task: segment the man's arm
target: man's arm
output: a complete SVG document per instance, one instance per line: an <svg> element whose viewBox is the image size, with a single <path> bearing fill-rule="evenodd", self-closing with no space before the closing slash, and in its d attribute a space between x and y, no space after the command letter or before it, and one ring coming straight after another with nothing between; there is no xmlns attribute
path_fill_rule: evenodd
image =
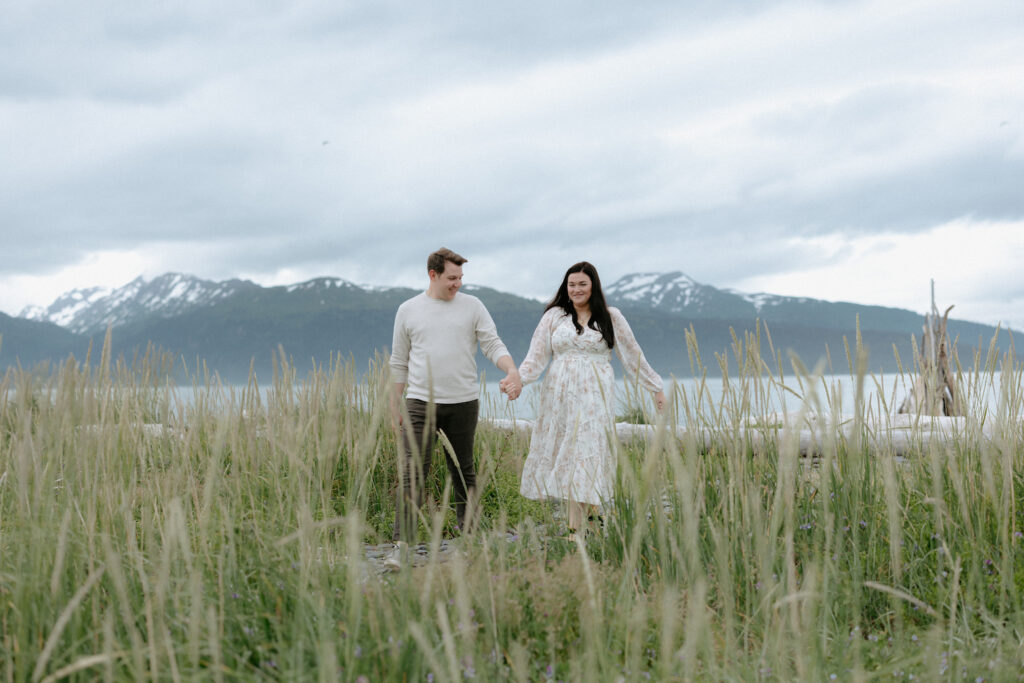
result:
<svg viewBox="0 0 1024 683"><path fill-rule="evenodd" d="M402 421L401 400L405 390L406 382L393 382L393 389L389 398L390 411L393 424L396 428L402 426Z"/></svg>
<svg viewBox="0 0 1024 683"><path fill-rule="evenodd" d="M408 372L408 364L411 342L404 324L405 305L399 307L395 319L391 352L389 363L393 382L393 389L389 398L389 406L393 424L396 429L402 424L401 407L401 400L407 384Z"/></svg>
<svg viewBox="0 0 1024 683"><path fill-rule="evenodd" d="M482 352L501 370L506 371L506 377L498 383L502 392L507 394L510 400L514 400L520 393L522 389L522 382L517 368L512 357L498 335L496 327L489 313L481 302L477 298L476 303L478 307L476 326L476 335Z"/></svg>

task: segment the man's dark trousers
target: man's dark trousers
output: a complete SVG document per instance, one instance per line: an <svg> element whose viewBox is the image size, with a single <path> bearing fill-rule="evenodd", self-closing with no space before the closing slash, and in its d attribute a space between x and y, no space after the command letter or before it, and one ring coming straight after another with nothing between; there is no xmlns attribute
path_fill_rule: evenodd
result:
<svg viewBox="0 0 1024 683"><path fill-rule="evenodd" d="M471 524L476 511L466 512L474 503L476 479L473 455L473 446L479 411L479 401L475 400L456 404L437 404L407 397L405 406L409 420L402 432L398 451L399 485L394 532L395 539L411 543L416 539L417 513L424 500L424 486L431 469L433 449L438 431L442 432L453 448L455 459L443 448L451 478L458 528L466 532L467 513Z"/></svg>

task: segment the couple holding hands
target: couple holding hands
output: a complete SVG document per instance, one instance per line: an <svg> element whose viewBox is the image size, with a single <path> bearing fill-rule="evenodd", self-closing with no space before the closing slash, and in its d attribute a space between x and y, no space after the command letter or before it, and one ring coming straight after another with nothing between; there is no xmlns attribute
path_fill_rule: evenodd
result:
<svg viewBox="0 0 1024 683"><path fill-rule="evenodd" d="M596 269L588 261L571 265L534 331L527 356L518 368L498 335L493 320L478 298L460 292L465 258L443 247L427 259L428 290L401 304L396 315L390 363L394 384L390 403L399 437L399 488L394 535L399 547L415 540L418 512L430 466L435 437L439 432L451 447L444 450L451 475L458 527L463 530L473 523L476 478L472 447L479 413L479 388L475 357L477 346L506 375L498 385L511 401L517 399L524 385L539 379L546 368L539 406L522 475L520 494L533 500L555 499L567 502L567 525L572 534L602 504L611 500L617 463L609 438L614 435L614 378L610 358L614 349L628 374L652 393L659 411L666 403L661 377L650 367L621 312L606 305Z"/></svg>

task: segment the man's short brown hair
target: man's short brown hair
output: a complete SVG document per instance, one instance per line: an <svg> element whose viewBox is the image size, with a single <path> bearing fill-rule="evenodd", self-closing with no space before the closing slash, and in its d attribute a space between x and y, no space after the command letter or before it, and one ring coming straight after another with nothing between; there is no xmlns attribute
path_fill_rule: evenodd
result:
<svg viewBox="0 0 1024 683"><path fill-rule="evenodd" d="M447 248L442 247L430 254L427 260L427 272L434 271L440 274L444 272L446 262L451 262L456 265L460 266L467 262L467 259Z"/></svg>

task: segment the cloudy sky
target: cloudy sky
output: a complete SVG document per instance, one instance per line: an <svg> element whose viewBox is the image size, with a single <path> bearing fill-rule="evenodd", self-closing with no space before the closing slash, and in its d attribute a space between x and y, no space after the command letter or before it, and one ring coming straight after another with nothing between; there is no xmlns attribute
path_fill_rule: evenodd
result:
<svg viewBox="0 0 1024 683"><path fill-rule="evenodd" d="M679 270L714 286L924 309L934 277L940 306L955 304L954 316L1024 329L1024 6L1019 0L715 1L626 3L595 0L492 2L127 1L66 2L6 0L0 10L0 308L11 315L75 287L122 285L137 276L179 271L214 279L243 277L265 284L293 283L324 274L376 285L421 285L426 254L442 244L467 255L466 281L536 297L551 295L567 265L583 258L595 262L607 283L629 272Z"/></svg>

